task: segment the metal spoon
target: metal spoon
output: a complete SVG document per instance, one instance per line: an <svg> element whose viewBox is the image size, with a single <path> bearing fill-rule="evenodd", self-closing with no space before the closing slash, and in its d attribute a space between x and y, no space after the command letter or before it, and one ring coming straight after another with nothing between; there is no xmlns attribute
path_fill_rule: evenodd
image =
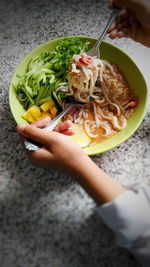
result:
<svg viewBox="0 0 150 267"><path fill-rule="evenodd" d="M113 11L112 11L105 27L99 38L96 42L95 45L86 53L90 56L95 56L99 58L100 58L100 52L99 48L102 41L107 33L108 30L110 26L115 19L118 14L120 11L119 7L118 9L116 8L117 9L113 9Z"/></svg>

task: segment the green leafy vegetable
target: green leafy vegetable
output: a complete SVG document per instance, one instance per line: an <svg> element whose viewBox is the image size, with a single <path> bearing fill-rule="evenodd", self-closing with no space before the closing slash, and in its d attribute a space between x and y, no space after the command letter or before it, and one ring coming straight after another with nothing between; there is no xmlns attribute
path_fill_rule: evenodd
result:
<svg viewBox="0 0 150 267"><path fill-rule="evenodd" d="M67 73L69 65L71 59L74 54L78 54L82 51L88 51L89 42L83 42L78 38L65 38L57 45L54 51L46 51L38 56L30 60L28 64L26 73L22 75L17 75L19 80L16 89L17 97L24 107L26 109L33 105L40 105L44 103L52 98L55 103L57 103L57 107L60 109L62 103L62 99L65 97L65 93L60 91L56 92L56 87L63 85L67 85L68 81L67 80Z"/></svg>

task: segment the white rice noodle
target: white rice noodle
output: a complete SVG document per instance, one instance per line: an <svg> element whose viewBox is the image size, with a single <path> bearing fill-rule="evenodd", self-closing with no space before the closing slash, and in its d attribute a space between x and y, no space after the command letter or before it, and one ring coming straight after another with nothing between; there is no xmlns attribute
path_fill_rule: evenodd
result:
<svg viewBox="0 0 150 267"><path fill-rule="evenodd" d="M103 77L105 80L109 80L110 78L110 76L109 75L105 73L104 75L103 73Z"/></svg>
<svg viewBox="0 0 150 267"><path fill-rule="evenodd" d="M82 115L84 119L87 119L88 117L88 113L85 111L83 111Z"/></svg>
<svg viewBox="0 0 150 267"><path fill-rule="evenodd" d="M125 101L121 104L123 107L127 104L129 103L128 99L127 101Z"/></svg>
<svg viewBox="0 0 150 267"><path fill-rule="evenodd" d="M105 102L105 98L103 97L99 97L95 99L95 102L101 104Z"/></svg>
<svg viewBox="0 0 150 267"><path fill-rule="evenodd" d="M95 86L94 89L94 93L101 93L102 91L103 90L99 87Z"/></svg>
<svg viewBox="0 0 150 267"><path fill-rule="evenodd" d="M81 66L81 67L85 76L89 79L90 77L91 74L92 76L92 71L89 69L88 69L82 65Z"/></svg>
<svg viewBox="0 0 150 267"><path fill-rule="evenodd" d="M94 99L99 99L99 96L93 94L90 96Z"/></svg>
<svg viewBox="0 0 150 267"><path fill-rule="evenodd" d="M95 61L92 63L96 64L94 65L99 67L97 69L95 66L95 68L97 71L97 75L102 83L103 79L104 66L103 61L99 59L96 58L92 61Z"/></svg>
<svg viewBox="0 0 150 267"><path fill-rule="evenodd" d="M69 96L72 95L70 96L74 95L74 91L72 87L73 86L69 86L69 93L68 91L67 96Z"/></svg>
<svg viewBox="0 0 150 267"><path fill-rule="evenodd" d="M117 80L118 79L109 79L108 83L109 82L110 83L114 83L115 82L116 84Z"/></svg>
<svg viewBox="0 0 150 267"><path fill-rule="evenodd" d="M98 134L93 134L91 128L91 122L92 124L94 123L89 120L85 120L84 123L84 128L86 132L89 137L94 138L98 137Z"/></svg>
<svg viewBox="0 0 150 267"><path fill-rule="evenodd" d="M124 109L127 109L129 107L131 107L129 106L134 104L134 102L130 101L132 102L130 102L124 106Z"/></svg>
<svg viewBox="0 0 150 267"><path fill-rule="evenodd" d="M94 79L91 75L90 84L90 88L89 89L91 97L93 95L94 87L96 81L94 81Z"/></svg>
<svg viewBox="0 0 150 267"><path fill-rule="evenodd" d="M73 116L73 120L74 122L79 119L80 119L79 116L79 115L78 111L74 113Z"/></svg>
<svg viewBox="0 0 150 267"><path fill-rule="evenodd" d="M104 65L102 60L100 60L100 64L101 68L99 69L100 75L99 74L100 78L101 83L103 80L103 75L104 69Z"/></svg>
<svg viewBox="0 0 150 267"><path fill-rule="evenodd" d="M83 56L88 56L84 53L79 54L81 55L74 55L72 59L71 67L71 71L69 73L68 79L70 87L70 89L73 87L77 89L78 92L81 91L84 93L88 91L90 95L93 96L95 86L96 80L97 82L99 75L101 82L103 79L103 72L104 66L103 61L94 57L92 57L93 61L93 63L88 65L84 65L78 60ZM81 95L80 94L79 98L82 99Z"/></svg>
<svg viewBox="0 0 150 267"><path fill-rule="evenodd" d="M127 119L130 113L130 110L129 109L125 112L125 116Z"/></svg>
<svg viewBox="0 0 150 267"><path fill-rule="evenodd" d="M80 92L76 92L75 95L75 99L79 100L78 101L86 103L90 101L89 100L90 94L87 98L83 98L81 97L81 93Z"/></svg>
<svg viewBox="0 0 150 267"><path fill-rule="evenodd" d="M82 118L79 117L75 118L74 122L77 123L78 123L82 120L80 119Z"/></svg>
<svg viewBox="0 0 150 267"><path fill-rule="evenodd" d="M72 63L72 67L71 72L76 73L80 73L80 70L76 68L76 64L74 63Z"/></svg>
<svg viewBox="0 0 150 267"><path fill-rule="evenodd" d="M96 127L99 127L99 121L98 114L96 106L97 105L93 102L92 101L94 111L94 115L96 124Z"/></svg>
<svg viewBox="0 0 150 267"><path fill-rule="evenodd" d="M94 88L94 93L97 93L97 95L92 93L90 96L94 99L99 99L101 97L99 95L102 91L102 89L95 89L95 86Z"/></svg>
<svg viewBox="0 0 150 267"><path fill-rule="evenodd" d="M115 107L117 111L117 115L119 116L121 112L120 109L119 105L118 105L115 103L111 102L110 104L111 104Z"/></svg>
<svg viewBox="0 0 150 267"><path fill-rule="evenodd" d="M98 112L102 118L108 120L112 120L112 116L114 115L110 114L110 116L106 116L103 112L101 108L99 106L98 111Z"/></svg>
<svg viewBox="0 0 150 267"><path fill-rule="evenodd" d="M106 65L112 74L112 75L116 76L117 75L112 66L107 60L103 60L104 65Z"/></svg>
<svg viewBox="0 0 150 267"><path fill-rule="evenodd" d="M96 66L94 66L92 72L92 73L94 84L95 87L95 84L98 79L100 69Z"/></svg>
<svg viewBox="0 0 150 267"><path fill-rule="evenodd" d="M106 136L110 135L112 131L111 132L110 126L106 123L108 122L104 123L100 122L100 125L99 125L103 130L104 128L105 133L103 134L102 135L102 136Z"/></svg>
<svg viewBox="0 0 150 267"><path fill-rule="evenodd" d="M115 87L114 91L113 89L113 93L117 98L117 96L124 95L124 88L120 87L115 88L117 87Z"/></svg>
<svg viewBox="0 0 150 267"><path fill-rule="evenodd" d="M118 105L115 103L111 102L108 96L108 92L107 94L108 90L104 82L102 84L101 82L102 89L105 97L109 104L113 105L116 109L117 111L117 115L119 116L121 112L120 113L120 109L119 105Z"/></svg>
<svg viewBox="0 0 150 267"><path fill-rule="evenodd" d="M76 118L74 122L77 123L78 123L83 119L81 119L83 112L82 108L78 114L78 117Z"/></svg>
<svg viewBox="0 0 150 267"><path fill-rule="evenodd" d="M114 128L114 129L119 130L121 130L126 127L126 119L127 118L123 117L119 120L121 120L121 126L116 116L113 116L111 122Z"/></svg>
<svg viewBox="0 0 150 267"><path fill-rule="evenodd" d="M76 61L79 61L80 55L73 55L73 58L72 59Z"/></svg>
<svg viewBox="0 0 150 267"><path fill-rule="evenodd" d="M116 88L121 88L123 84L118 82L116 85ZM116 81L117 81L117 80L116 79ZM123 88L122 87L122 89L123 89Z"/></svg>
<svg viewBox="0 0 150 267"><path fill-rule="evenodd" d="M94 132L97 127L96 126L95 121L93 121L90 126L91 133L92 132Z"/></svg>

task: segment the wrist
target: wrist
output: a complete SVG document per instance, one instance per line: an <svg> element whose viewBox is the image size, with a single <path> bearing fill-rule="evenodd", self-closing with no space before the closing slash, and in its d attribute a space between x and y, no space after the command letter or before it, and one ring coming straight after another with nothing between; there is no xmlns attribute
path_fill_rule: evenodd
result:
<svg viewBox="0 0 150 267"><path fill-rule="evenodd" d="M96 203L100 204L109 202L113 200L125 191L125 190L120 184L107 174L101 169L86 155L77 159L75 163L72 173L72 175L79 183L85 190L95 201Z"/></svg>
<svg viewBox="0 0 150 267"><path fill-rule="evenodd" d="M69 160L71 160L70 167L72 168L68 168L71 170L71 175L76 178L77 177L84 176L86 168L87 168L88 165L89 167L89 163L91 160L84 152L82 153L76 154L76 156Z"/></svg>

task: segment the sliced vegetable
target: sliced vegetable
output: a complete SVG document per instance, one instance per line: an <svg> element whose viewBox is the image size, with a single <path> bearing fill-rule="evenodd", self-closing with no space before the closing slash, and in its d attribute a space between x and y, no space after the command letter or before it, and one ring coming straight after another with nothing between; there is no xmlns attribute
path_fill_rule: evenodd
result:
<svg viewBox="0 0 150 267"><path fill-rule="evenodd" d="M131 100L130 100L129 104L131 104L127 107L130 109L131 109L137 106L138 104L138 99L133 99Z"/></svg>
<svg viewBox="0 0 150 267"><path fill-rule="evenodd" d="M41 119L41 115L42 115L41 111L39 107L34 105L35 106L31 106L33 107L29 108L27 112L26 112L22 115L23 119L24 119L30 123L32 123L36 121Z"/></svg>
<svg viewBox="0 0 150 267"><path fill-rule="evenodd" d="M93 63L93 59L91 57L81 56L83 57L79 58L80 63L84 64L85 65L89 65Z"/></svg>
<svg viewBox="0 0 150 267"><path fill-rule="evenodd" d="M62 106L61 93L64 93L62 92L56 92L56 90L53 90L51 94L52 99L56 106L58 110L58 112L61 112L62 110Z"/></svg>
<svg viewBox="0 0 150 267"><path fill-rule="evenodd" d="M55 106L53 106L50 110L52 116L55 117L57 113L57 110Z"/></svg>
<svg viewBox="0 0 150 267"><path fill-rule="evenodd" d="M41 105L40 108L43 109L41 110L45 112L49 110L54 106L54 102L52 101L53 100L49 101Z"/></svg>
<svg viewBox="0 0 150 267"><path fill-rule="evenodd" d="M44 103L52 98L55 103L60 111L62 103L61 99L67 94L65 92L61 93L62 92L55 94L54 92L59 86L68 84L67 77L67 73L69 65L71 59L74 54L78 54L82 51L87 51L89 43L87 42L83 42L78 38L64 38L56 47L54 51L46 51L38 56L30 60L28 64L26 73L22 75L16 75L19 80L18 85L17 83L16 89L17 97L24 107L26 109L33 105L39 105Z"/></svg>
<svg viewBox="0 0 150 267"><path fill-rule="evenodd" d="M46 102L40 106L41 107L35 105L28 109L22 116L24 119L30 123L32 123L36 121L44 118L48 116L51 118L54 118L57 114L57 109L53 101L52 100L47 102Z"/></svg>

